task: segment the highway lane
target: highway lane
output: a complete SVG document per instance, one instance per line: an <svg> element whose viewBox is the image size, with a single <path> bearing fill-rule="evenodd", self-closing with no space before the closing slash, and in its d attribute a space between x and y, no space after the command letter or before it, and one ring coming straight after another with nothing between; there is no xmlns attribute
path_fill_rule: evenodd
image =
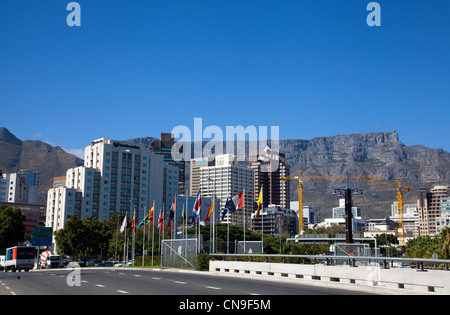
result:
<svg viewBox="0 0 450 315"><path fill-rule="evenodd" d="M335 295L361 294L361 292L343 290L281 282L268 281L212 275L206 272L188 272L145 269L111 268L82 268L77 270L65 269L44 270L16 273L0 273L0 295L144 295L194 295L198 296L211 295ZM70 273L70 280L66 281ZM80 284L72 286L68 284Z"/></svg>

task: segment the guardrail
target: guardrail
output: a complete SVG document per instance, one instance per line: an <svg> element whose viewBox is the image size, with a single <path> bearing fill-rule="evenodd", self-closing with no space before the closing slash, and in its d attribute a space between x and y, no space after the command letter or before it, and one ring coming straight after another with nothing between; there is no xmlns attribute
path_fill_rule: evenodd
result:
<svg viewBox="0 0 450 315"><path fill-rule="evenodd" d="M427 269L436 269L449 270L450 264L450 260L438 259L412 258L382 257L350 256L304 255L293 255L271 254L221 254L217 253L209 255L217 258L222 257L224 258L229 257L234 257L237 262L241 258L248 257L249 261L253 261L254 258L264 258L265 262L269 262L269 258L281 258L281 263L289 263L289 259L296 258L298 264L298 259L301 259L303 264L310 264L323 263L327 265L347 263L350 266L357 267L359 265L365 266L377 263L385 269L392 267L400 267L400 268L408 266L414 268L414 267L423 271Z"/></svg>

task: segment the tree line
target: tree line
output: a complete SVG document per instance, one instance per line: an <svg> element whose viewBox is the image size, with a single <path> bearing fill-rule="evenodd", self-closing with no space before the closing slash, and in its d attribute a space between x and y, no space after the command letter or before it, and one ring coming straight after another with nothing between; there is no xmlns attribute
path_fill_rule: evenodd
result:
<svg viewBox="0 0 450 315"><path fill-rule="evenodd" d="M127 216L127 233L120 233L119 229L125 217L125 214L113 214L109 221L102 221L88 217L81 219L74 215L66 221L64 229L58 230L55 234L56 245L59 252L74 259L85 260L92 258L110 259L124 256L124 243L127 251L131 254L132 242L132 232L131 221ZM377 244L384 250L389 247L389 253L403 255L409 258L432 258L433 254L437 254L440 259L450 259L450 227L445 227L437 237L420 236L408 241L404 247L399 247L397 237L384 234L377 236ZM0 250L17 245L25 240L25 216L21 213L20 209L7 206L0 206ZM287 243L286 239L290 235L286 232L279 237L264 235L264 252L270 254L292 254L313 255L327 253L330 244L318 245L304 245ZM146 225L144 237L144 227L137 228L135 235L135 255L142 255L143 250L149 255L159 255L161 240L172 238L166 225L162 231L157 228L157 220L153 220L153 225ZM226 245L228 240L232 243L244 240L244 228L235 226L229 227L225 224L216 224L215 229L215 247L218 252L226 252ZM333 234L342 233L342 227L334 227L308 230L305 233L314 234ZM208 253L210 244L211 225L200 226L200 231L205 240L203 250ZM246 241L258 241L262 240L261 232L245 229L245 237ZM196 227L187 230L187 233L197 235L198 231Z"/></svg>

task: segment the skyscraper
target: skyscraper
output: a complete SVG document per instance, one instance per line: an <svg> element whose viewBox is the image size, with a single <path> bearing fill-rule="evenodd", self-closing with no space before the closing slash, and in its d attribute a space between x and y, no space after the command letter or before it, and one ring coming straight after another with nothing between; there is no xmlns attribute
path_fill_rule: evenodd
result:
<svg viewBox="0 0 450 315"><path fill-rule="evenodd" d="M172 165L178 168L178 193L183 194L185 193L185 160L174 160L172 157L172 148L175 142L174 139L174 135L170 133L161 133L160 140L151 141L149 150L150 152L164 156L164 162L169 165Z"/></svg>
<svg viewBox="0 0 450 315"><path fill-rule="evenodd" d="M199 186L203 197L213 197L220 199L220 214L223 211L227 198L231 198L244 190L244 208L237 210L234 214L228 213L224 219L224 222L229 224L243 227L245 225L250 227L251 219L251 213L254 212L254 199L253 174L254 170L246 167L242 167L238 165L237 157L233 154L216 155L214 164L206 161L204 166L198 168L199 173L198 178ZM193 161L200 159L191 160L191 166Z"/></svg>
<svg viewBox="0 0 450 315"><path fill-rule="evenodd" d="M263 203L264 207L271 205L277 205L288 210L290 206L290 196L289 182L281 180L280 176L288 177L290 171L285 159L285 154L271 151L269 147L266 147L265 151L254 154L250 154L249 163L249 168L254 169L254 198L256 203L261 186L263 189Z"/></svg>

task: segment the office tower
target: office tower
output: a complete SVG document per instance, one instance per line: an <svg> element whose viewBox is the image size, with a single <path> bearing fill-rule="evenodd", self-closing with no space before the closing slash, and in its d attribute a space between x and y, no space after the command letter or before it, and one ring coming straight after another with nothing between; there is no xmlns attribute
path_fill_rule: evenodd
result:
<svg viewBox="0 0 450 315"><path fill-rule="evenodd" d="M150 152L164 156L164 162L169 165L172 165L178 168L178 193L183 194L185 193L185 160L179 160L175 161L172 157L172 148L175 143L174 139L174 135L170 133L161 133L160 140L151 141L150 146Z"/></svg>
<svg viewBox="0 0 450 315"><path fill-rule="evenodd" d="M244 190L244 208L237 210L234 214L229 213L224 217L224 222L229 224L243 227L245 224L248 228L251 223L251 213L254 212L254 198L253 175L254 170L244 167L239 166L236 155L225 154L216 156L214 165L207 166L207 160L200 159L196 159L197 161L194 165L199 164L204 166L198 166L199 176L199 188L201 188L202 196L207 197L214 197L220 199L220 214L223 211L227 198L231 198ZM193 160L191 160L191 165L193 164ZM197 163L199 160L203 163Z"/></svg>
<svg viewBox="0 0 450 315"><path fill-rule="evenodd" d="M197 194L200 187L201 187L200 182L200 172L201 168L207 167L210 166L215 166L214 161L209 161L209 157L204 157L206 158L199 158L191 159L190 164L190 175L189 196L195 197Z"/></svg>
<svg viewBox="0 0 450 315"><path fill-rule="evenodd" d="M262 152L254 154L250 154L249 163L249 168L254 169L254 193L255 203L257 201L261 187L263 187L263 203L264 207L271 205L277 205L288 210L290 206L290 196L289 181L284 181L280 179L280 176L288 177L290 171L285 159L285 154L271 151L269 147L265 147L267 148Z"/></svg>

